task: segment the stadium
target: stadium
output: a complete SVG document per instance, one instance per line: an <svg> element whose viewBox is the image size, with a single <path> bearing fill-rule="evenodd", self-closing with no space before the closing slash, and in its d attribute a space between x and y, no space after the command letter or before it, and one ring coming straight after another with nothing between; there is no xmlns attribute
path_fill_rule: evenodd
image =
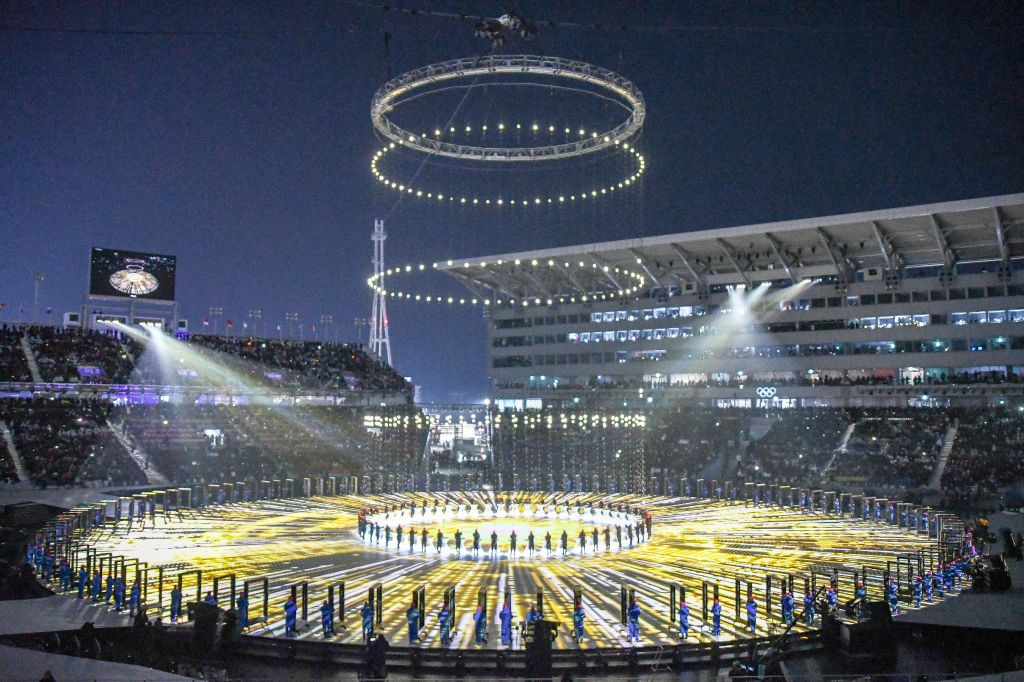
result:
<svg viewBox="0 0 1024 682"><path fill-rule="evenodd" d="M786 679L1018 679L1024 667L1024 193L1003 193L735 226L708 226L670 218L675 229L631 235L609 225L643 223L652 170L667 150L640 133L659 114L657 88L587 61L518 50L545 30L605 30L565 21L534 22L510 13L492 18L374 6L397 25L474 20L473 38L490 46L481 57L418 61L412 69L376 80L370 104L372 189L373 227L347 237L372 259L373 272L330 270L361 314L348 341L330 313L311 318L230 304L227 314L203 281L230 291L228 268L197 266L193 245L93 231L91 252L65 253L68 296L46 298L54 276L33 270L32 308L0 306L0 648L8 679ZM471 403L405 375L395 321L432 318L416 330L419 361L445 365L443 352L484 357L485 395ZM307 266L293 264L244 284L296 289ZM277 227L263 235L276 251L296 247L301 238ZM405 228L418 222L452 232L448 244ZM246 238L201 245L220 259ZM531 119L529 93L544 90L544 114ZM190 40L205 33L169 28L163 37ZM625 24L620 31L650 37L652 26ZM419 257L393 260L384 247Z"/></svg>

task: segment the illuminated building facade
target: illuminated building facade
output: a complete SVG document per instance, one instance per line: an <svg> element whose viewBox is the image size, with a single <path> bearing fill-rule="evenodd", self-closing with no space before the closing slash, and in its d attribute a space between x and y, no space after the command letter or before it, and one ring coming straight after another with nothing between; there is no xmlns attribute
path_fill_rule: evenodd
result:
<svg viewBox="0 0 1024 682"><path fill-rule="evenodd" d="M746 406L998 404L1021 399L1024 383L1024 193L871 212L693 232L452 261L436 266L459 280L488 306L488 361L492 398L499 408L598 403L635 406L666 393L707 404ZM629 292L637 280L617 273L641 273L645 281L640 293Z"/></svg>

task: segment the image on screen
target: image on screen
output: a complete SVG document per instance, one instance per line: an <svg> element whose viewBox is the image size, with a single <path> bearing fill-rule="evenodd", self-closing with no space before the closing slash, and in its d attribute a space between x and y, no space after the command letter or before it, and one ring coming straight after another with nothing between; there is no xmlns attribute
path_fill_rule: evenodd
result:
<svg viewBox="0 0 1024 682"><path fill-rule="evenodd" d="M171 256L93 247L92 252L90 274L90 295L112 296L174 301L176 257Z"/></svg>

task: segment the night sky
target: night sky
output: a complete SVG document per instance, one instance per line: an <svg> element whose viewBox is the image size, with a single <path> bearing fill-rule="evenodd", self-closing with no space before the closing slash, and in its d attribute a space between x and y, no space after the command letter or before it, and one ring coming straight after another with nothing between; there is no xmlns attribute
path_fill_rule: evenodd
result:
<svg viewBox="0 0 1024 682"><path fill-rule="evenodd" d="M435 61L483 53L487 45L472 36L472 22L382 10L371 2L75 2L0 2L0 148L0 304L0 322L26 318L32 306L32 272L46 272L39 305L61 312L77 308L87 285L90 246L100 246L178 255L178 300L195 330L210 306L221 306L239 331L248 308L260 308L271 330L292 310L308 325L331 313L342 338L355 340L354 317L368 317L372 218L391 204L374 185L367 166L376 144L368 114L370 97L391 71L395 74ZM1024 191L1024 11L1019 3L671 2L516 2L517 12L529 18L636 29L542 26L534 45L520 50L576 58L612 68L634 81L644 93L650 113L639 145L649 156L640 220L591 224L586 235L603 240L995 195ZM428 401L480 401L486 393L485 326L478 312L389 304L395 366L423 387ZM403 205L389 219L388 259L393 264L548 247L580 241L576 233L542 229L500 230ZM507 11L505 3L407 1L399 7L493 15Z"/></svg>

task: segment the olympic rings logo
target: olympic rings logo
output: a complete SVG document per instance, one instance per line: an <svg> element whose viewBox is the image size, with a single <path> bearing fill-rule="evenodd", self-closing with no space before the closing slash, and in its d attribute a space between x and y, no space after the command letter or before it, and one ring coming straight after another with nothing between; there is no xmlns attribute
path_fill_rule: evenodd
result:
<svg viewBox="0 0 1024 682"><path fill-rule="evenodd" d="M756 392L759 397L763 399L768 399L772 398L776 396L777 390L775 387L767 386L759 386L756 388Z"/></svg>

